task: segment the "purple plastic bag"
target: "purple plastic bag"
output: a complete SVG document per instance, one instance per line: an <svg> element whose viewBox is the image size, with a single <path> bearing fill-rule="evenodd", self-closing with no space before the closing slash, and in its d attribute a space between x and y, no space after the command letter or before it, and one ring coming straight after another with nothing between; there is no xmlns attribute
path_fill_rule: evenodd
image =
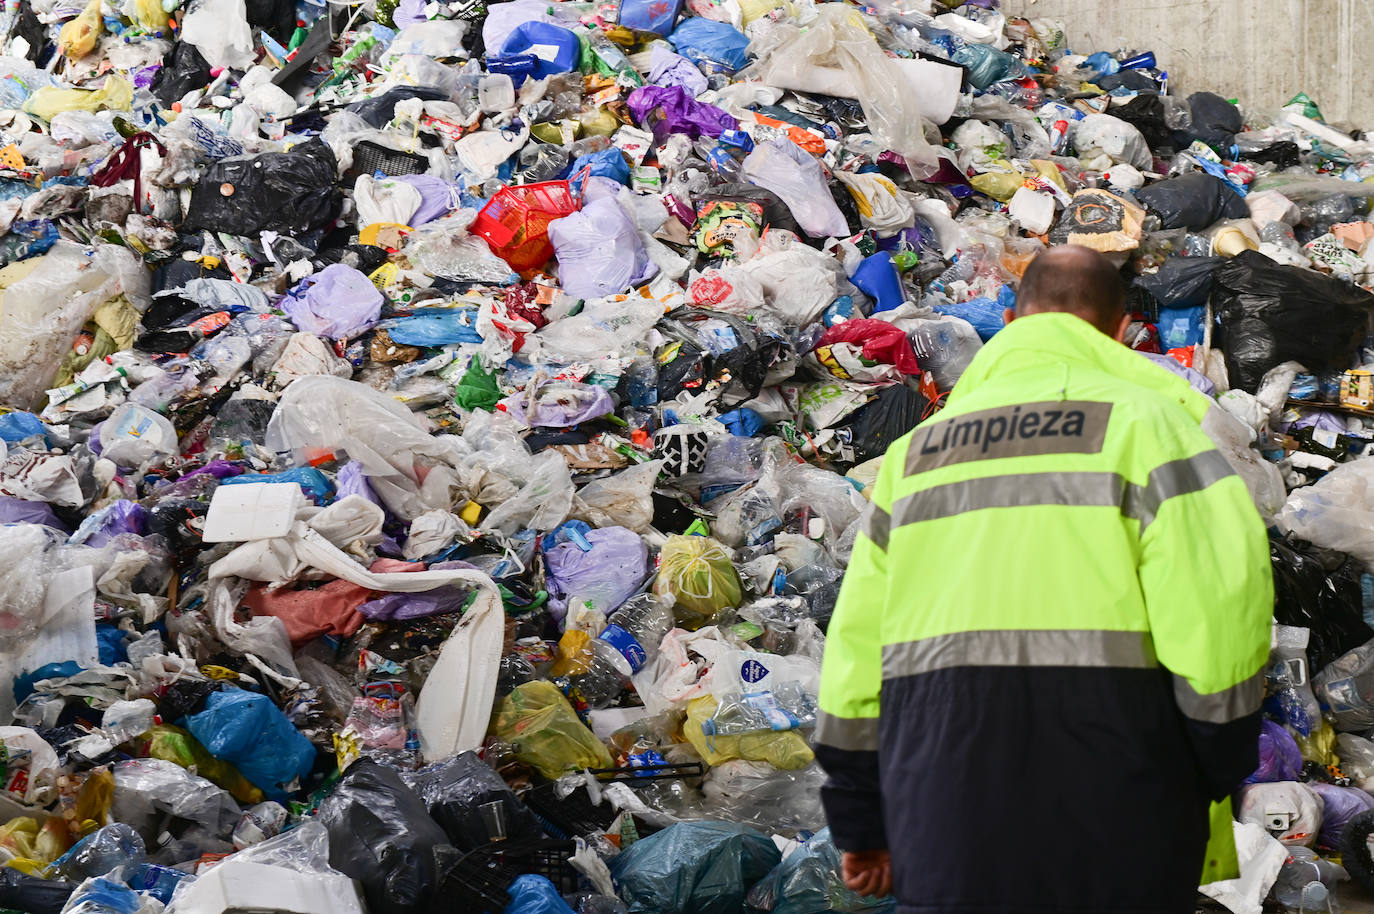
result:
<svg viewBox="0 0 1374 914"><path fill-rule="evenodd" d="M608 391L600 386L573 382L555 381L542 386L534 393L532 403L523 391L501 401L501 405L513 418L531 427L565 428L614 412L614 404Z"/></svg>
<svg viewBox="0 0 1374 914"><path fill-rule="evenodd" d="M281 300L280 307L299 330L321 337L332 339L348 339L358 335L377 322L384 298L367 277L358 270L343 264L331 264L323 270L304 280Z"/></svg>
<svg viewBox="0 0 1374 914"><path fill-rule="evenodd" d="M546 581L550 596L549 605L552 616L561 621L566 614L569 599L593 601L600 609L608 614L636 592L645 575L648 557L647 548L639 535L624 527L609 527L587 531L584 538L592 546L588 552L574 541L562 543L545 553Z"/></svg>
<svg viewBox="0 0 1374 914"><path fill-rule="evenodd" d="M442 217L452 211L456 197L457 186L433 175L399 175L391 179L414 187L421 197L422 203L410 220L411 226L418 226Z"/></svg>
<svg viewBox="0 0 1374 914"><path fill-rule="evenodd" d="M369 620L404 620L454 612L462 608L470 593L468 588L452 586L419 593L389 593L360 605L357 610Z"/></svg>
<svg viewBox="0 0 1374 914"><path fill-rule="evenodd" d="M351 460L338 471L336 478L336 497L341 498L351 495L358 495L377 505L381 504L367 480L362 463L355 460Z"/></svg>
<svg viewBox="0 0 1374 914"><path fill-rule="evenodd" d="M1363 790L1351 787L1344 787L1318 782L1308 784L1324 801L1323 819L1318 838L1318 846L1328 848L1340 848L1341 833L1354 816L1374 808L1374 798Z"/></svg>
<svg viewBox="0 0 1374 914"><path fill-rule="evenodd" d="M709 88L709 83L698 67L689 60L673 52L661 43L656 43L652 46L650 62L649 82L662 87L678 86L683 89L694 99Z"/></svg>
<svg viewBox="0 0 1374 914"><path fill-rule="evenodd" d="M99 517L99 526L83 540L85 545L95 548L101 548L119 535L128 533L141 536L147 533L148 509L136 502L122 499L112 503L92 518Z"/></svg>
<svg viewBox="0 0 1374 914"><path fill-rule="evenodd" d="M627 102L632 113L641 126L652 130L656 141L663 142L672 133L684 133L693 139L703 136L718 137L723 131L738 129L738 120L721 109L696 101L680 86L650 86L637 87L629 96Z"/></svg>
<svg viewBox="0 0 1374 914"><path fill-rule="evenodd" d="M1270 720L1264 719L1259 737L1259 768L1244 780L1245 784L1298 780L1303 764L1301 753L1293 736L1282 726Z"/></svg>
<svg viewBox="0 0 1374 914"><path fill-rule="evenodd" d="M70 532L70 528L57 517L48 503L26 500L8 496L0 496L0 523L6 524L15 523L32 523L47 526L65 533Z"/></svg>

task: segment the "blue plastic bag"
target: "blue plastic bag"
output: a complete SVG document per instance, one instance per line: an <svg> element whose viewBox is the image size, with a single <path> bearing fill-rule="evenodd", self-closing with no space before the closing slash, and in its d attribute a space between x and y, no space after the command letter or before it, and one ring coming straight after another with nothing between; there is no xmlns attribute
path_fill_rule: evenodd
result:
<svg viewBox="0 0 1374 914"><path fill-rule="evenodd" d="M316 505L326 505L332 498L335 488L324 473L313 467L302 467L276 473L247 473L221 480L221 485L257 483L298 483L304 494Z"/></svg>
<svg viewBox="0 0 1374 914"><path fill-rule="evenodd" d="M896 912L896 903L893 897L875 898L861 896L844 887L840 872L841 856L833 842L829 829L825 827L784 860L750 890L748 900L751 907L777 914L812 914L823 911L840 910L848 912Z"/></svg>
<svg viewBox="0 0 1374 914"><path fill-rule="evenodd" d="M28 412L16 411L0 415L0 438L7 443L14 443L36 435L42 435L46 438L46 427L38 417Z"/></svg>
<svg viewBox="0 0 1374 914"><path fill-rule="evenodd" d="M746 892L781 861L780 852L768 837L745 825L713 821L682 822L640 840L611 860L609 866L631 914L739 914L744 909Z"/></svg>
<svg viewBox="0 0 1374 914"><path fill-rule="evenodd" d="M475 326L477 317L476 309L418 309L410 316L381 324L394 342L401 345L425 347L440 347L452 344L482 344L482 339Z"/></svg>
<svg viewBox="0 0 1374 914"><path fill-rule="evenodd" d="M517 878L507 890L510 900L502 914L574 914L573 909L564 901L551 881L541 875L527 874Z"/></svg>
<svg viewBox="0 0 1374 914"><path fill-rule="evenodd" d="M718 72L733 72L746 66L748 62L746 50L750 40L730 25L698 17L687 18L672 33L668 38L679 54L699 65Z"/></svg>
<svg viewBox="0 0 1374 914"><path fill-rule="evenodd" d="M683 0L621 0L618 19L620 25L639 31L660 35L668 35L681 12L684 4Z"/></svg>
<svg viewBox="0 0 1374 914"><path fill-rule="evenodd" d="M569 173L575 175L579 174L584 168L589 169L590 176L607 178L623 185L628 184L630 176L630 168L622 152L615 146L603 150L578 157L574 162Z"/></svg>
<svg viewBox="0 0 1374 914"><path fill-rule="evenodd" d="M1205 318L1205 307L1198 306L1185 308L1160 308L1158 325L1162 348L1166 350L1202 344L1204 337L1203 322Z"/></svg>
<svg viewBox="0 0 1374 914"><path fill-rule="evenodd" d="M228 689L210 694L203 710L186 718L186 727L212 755L234 764L246 778L271 798L281 800L289 793L282 787L308 774L315 763L316 752L310 741L299 732L267 696L238 689Z"/></svg>
<svg viewBox="0 0 1374 914"><path fill-rule="evenodd" d="M568 29L542 21L534 20L519 24L508 36L500 49L499 57L503 58L530 54L537 59L531 74L536 80L576 69L581 53L581 43L576 34Z"/></svg>
<svg viewBox="0 0 1374 914"><path fill-rule="evenodd" d="M986 342L1005 326L1003 311L1015 307L1015 293L1010 287L1004 285L999 292L996 300L985 297L980 297L961 303L935 306L934 310L939 313L961 318L969 322L977 332L982 341Z"/></svg>

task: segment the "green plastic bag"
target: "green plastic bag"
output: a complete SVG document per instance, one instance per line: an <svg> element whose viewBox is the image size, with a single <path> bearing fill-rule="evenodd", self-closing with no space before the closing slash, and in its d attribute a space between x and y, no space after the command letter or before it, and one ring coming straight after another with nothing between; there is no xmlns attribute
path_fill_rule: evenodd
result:
<svg viewBox="0 0 1374 914"><path fill-rule="evenodd" d="M675 600L674 612L678 626L693 631L715 622L724 610L738 606L742 598L742 586L729 553L721 543L710 537L675 535L668 538L661 551L659 572L654 585L655 593Z"/></svg>
<svg viewBox="0 0 1374 914"><path fill-rule="evenodd" d="M533 767L546 778L555 779L570 771L586 768L608 768L613 764L608 750L580 720L563 694L547 680L540 680L523 684L510 693L500 704L493 730L497 737L513 745L519 760Z"/></svg>
<svg viewBox="0 0 1374 914"><path fill-rule="evenodd" d="M483 370L478 359L475 355L470 362L467 371L457 385L454 400L457 405L466 411L483 410L491 413L502 396L496 378L495 372L488 373Z"/></svg>

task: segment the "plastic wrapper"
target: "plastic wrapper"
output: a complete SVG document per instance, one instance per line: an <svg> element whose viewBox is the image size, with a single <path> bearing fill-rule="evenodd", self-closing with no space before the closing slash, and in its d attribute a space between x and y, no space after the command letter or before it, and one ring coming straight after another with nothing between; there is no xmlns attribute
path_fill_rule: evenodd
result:
<svg viewBox="0 0 1374 914"><path fill-rule="evenodd" d="M447 841L445 833L428 814L424 801L393 771L366 758L353 762L332 794L321 803L318 817L328 830L329 863L334 868L361 883L369 910L382 914L411 914L429 909L438 881L433 850Z"/></svg>
<svg viewBox="0 0 1374 914"><path fill-rule="evenodd" d="M516 747L516 756L550 779L556 779L568 771L583 768L611 768L612 760L604 745L582 724L564 696L548 681L535 681L518 686L500 702L493 725L493 732L500 738Z"/></svg>
<svg viewBox="0 0 1374 914"><path fill-rule="evenodd" d="M745 826L713 822L680 823L638 841L611 861L611 871L632 914L733 914L743 906L748 889L765 876L780 861L780 853L767 837Z"/></svg>

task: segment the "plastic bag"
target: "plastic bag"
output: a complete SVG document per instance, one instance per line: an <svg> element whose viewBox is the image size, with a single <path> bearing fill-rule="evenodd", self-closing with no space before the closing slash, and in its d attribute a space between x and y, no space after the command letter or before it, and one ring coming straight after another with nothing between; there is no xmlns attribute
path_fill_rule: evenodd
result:
<svg viewBox="0 0 1374 914"><path fill-rule="evenodd" d="M609 614L637 590L644 577L648 557L647 548L638 534L623 527L612 526L589 531L581 538L591 547L586 549L579 542L565 541L546 552L545 559L550 608L556 618L562 618L571 606L583 607L592 604L603 613Z"/></svg>
<svg viewBox="0 0 1374 914"><path fill-rule="evenodd" d="M679 24L670 35L669 40L679 54L709 71L720 72L732 72L743 68L748 62L746 51L750 40L729 24L699 17L691 17Z"/></svg>
<svg viewBox="0 0 1374 914"><path fill-rule="evenodd" d="M773 140L757 145L744 161L741 174L745 179L774 193L786 203L792 215L807 234L814 237L845 236L850 232L844 216L834 202L819 163L794 143L783 140Z"/></svg>
<svg viewBox="0 0 1374 914"><path fill-rule="evenodd" d="M1274 628L1274 648L1272 652L1272 662L1267 674L1267 690L1279 707L1280 719L1294 729L1300 737L1309 736L1322 726L1321 709L1312 690L1306 652L1310 634L1305 628L1276 624Z"/></svg>
<svg viewBox="0 0 1374 914"><path fill-rule="evenodd" d="M1311 846L1316 840L1322 821L1323 800L1308 784L1289 781L1244 785L1239 791L1239 806L1236 814L1239 821L1260 825L1286 846Z"/></svg>
<svg viewBox="0 0 1374 914"><path fill-rule="evenodd" d="M1139 130L1129 123L1111 115L1103 114L1090 114L1070 125L1073 145L1082 160L1108 159L1112 162L1124 162L1142 170L1150 170L1153 161L1149 147Z"/></svg>
<svg viewBox="0 0 1374 914"><path fill-rule="evenodd" d="M935 174L938 164L934 149L926 139L921 107L934 112L949 106L949 84L919 69L903 69L903 64L887 57L854 8L821 4L814 8L818 18L804 29L798 19L789 19L776 26L777 40L759 61L756 68L759 81L777 87L859 99L869 129L881 144L904 158L913 177L922 178ZM941 90L934 99L923 88L930 83L940 83Z"/></svg>
<svg viewBox="0 0 1374 914"><path fill-rule="evenodd" d="M923 372L930 374L941 391L951 390L983 345L982 338L969 321L956 317L941 320L918 319L901 323L911 343L915 357Z"/></svg>
<svg viewBox="0 0 1374 914"><path fill-rule="evenodd" d="M244 0L201 0L191 5L183 20L180 36L181 40L195 46L212 67L224 67L241 70L252 66L254 59L254 43L252 31L247 20L247 13Z"/></svg>
<svg viewBox="0 0 1374 914"><path fill-rule="evenodd" d="M1341 656L1320 671L1313 679L1314 691L1330 713L1337 730L1364 731L1374 727L1374 640Z"/></svg>
<svg viewBox="0 0 1374 914"><path fill-rule="evenodd" d="M649 85L637 88L630 93L626 102L636 121L645 128L653 131L656 141L663 144L671 134L682 133L694 139L701 136L718 137L725 131L738 129L739 123L735 118L719 108L696 101L692 95L681 87Z"/></svg>
<svg viewBox="0 0 1374 914"><path fill-rule="evenodd" d="M421 914L429 909L438 880L433 848L446 843L446 835L428 814L424 803L394 771L364 757L351 764L333 792L321 802L318 816L329 832L329 863L337 870L361 882L368 909L375 914Z"/></svg>
<svg viewBox="0 0 1374 914"><path fill-rule="evenodd" d="M770 839L746 826L715 822L683 822L641 839L610 861L610 867L631 914L736 914L743 908L748 890L780 862L781 855Z"/></svg>
<svg viewBox="0 0 1374 914"><path fill-rule="evenodd" d="M748 902L751 907L774 914L813 914L824 911L864 912L871 911L895 912L896 902L891 897L880 899L862 896L844 887L840 869L841 858L827 827L819 831L790 854L748 892Z"/></svg>
<svg viewBox="0 0 1374 914"><path fill-rule="evenodd" d="M1223 219L1240 219L1249 217L1249 210L1245 199L1226 182L1210 174L1196 172L1164 180L1137 190L1135 197L1160 218L1163 229L1187 228L1194 230L1204 229Z"/></svg>
<svg viewBox="0 0 1374 914"><path fill-rule="evenodd" d="M507 889L510 899L502 914L574 914L573 910L560 895L557 888L546 877L533 874L526 874L515 879Z"/></svg>
<svg viewBox="0 0 1374 914"><path fill-rule="evenodd" d="M213 756L229 762L268 796L280 799L294 788L294 782L309 773L315 762L315 749L267 696L238 689L229 689L209 695L203 710L187 717L187 728Z"/></svg>
<svg viewBox="0 0 1374 914"><path fill-rule="evenodd" d="M540 680L519 685L502 700L493 725L493 732L501 739L515 746L517 758L535 768L548 779L556 779L569 771L584 768L608 768L613 764L605 745L583 725L567 700L551 682Z"/></svg>
<svg viewBox="0 0 1374 914"><path fill-rule="evenodd" d="M1302 770L1303 759L1293 736L1281 725L1267 719L1262 721L1259 743L1259 768L1245 779L1245 783L1255 783L1297 780Z"/></svg>
<svg viewBox="0 0 1374 914"><path fill-rule="evenodd" d="M452 844L462 850L472 850L499 838L515 840L541 838L543 834L538 820L519 800L503 779L474 752L467 751L402 776L424 801L430 815L443 829ZM499 818L504 828L504 835L492 835L488 826L492 814ZM493 804L501 808L495 814L490 811Z"/></svg>
<svg viewBox="0 0 1374 914"><path fill-rule="evenodd" d="M1315 484L1294 489L1276 519L1278 526L1287 533L1323 547L1349 553L1369 567L1374 569L1374 457L1363 457L1338 466Z"/></svg>
<svg viewBox="0 0 1374 914"><path fill-rule="evenodd" d="M577 492L572 515L601 527L621 526L639 533L647 532L653 520L652 490L664 465L661 459L631 467L606 477L595 479Z"/></svg>
<svg viewBox="0 0 1374 914"><path fill-rule="evenodd" d="M1221 257L1170 257L1161 264L1157 271L1137 276L1133 285L1143 288L1156 298L1162 306L1178 309L1202 306L1206 304L1211 293L1215 271L1223 261Z"/></svg>
<svg viewBox="0 0 1374 914"><path fill-rule="evenodd" d="M1223 345L1231 385L1255 394L1265 373L1284 361L1298 361L1310 370L1342 370L1364 335L1374 294L1340 279L1304 269L1277 264L1255 251L1245 251L1223 262L1216 272L1212 303L1226 333Z"/></svg>
<svg viewBox="0 0 1374 914"><path fill-rule="evenodd" d="M184 228L255 236L264 230L288 235L301 235L325 225L339 214L341 195L336 178L335 155L323 141L315 139L281 153L266 153L253 157L219 161L211 164L193 190Z"/></svg>
<svg viewBox="0 0 1374 914"><path fill-rule="evenodd" d="M165 830L169 816L196 823L213 834L228 834L241 817L240 808L224 790L171 762L154 759L138 759L118 763L113 768L115 787L111 818L135 828L151 846Z"/></svg>
<svg viewBox="0 0 1374 914"><path fill-rule="evenodd" d="M681 627L693 631L711 623L726 609L738 606L742 598L742 585L730 555L720 543L709 537L675 535L669 537L660 551L659 572L654 584L654 593L674 600L674 613Z"/></svg>
<svg viewBox="0 0 1374 914"><path fill-rule="evenodd" d="M706 732L721 707L714 697L708 695L691 700L687 706L687 717L682 729L684 737L707 763L713 766L735 759L768 763L782 770L800 770L811 764L815 757L804 735L796 730L761 730L729 735L714 735Z"/></svg>
<svg viewBox="0 0 1374 914"><path fill-rule="evenodd" d="M598 298L620 293L642 284L657 274L658 269L648 257L634 223L614 198L604 197L589 202L579 211L549 223L548 234L558 260L560 285L567 294L580 298Z"/></svg>
<svg viewBox="0 0 1374 914"><path fill-rule="evenodd" d="M1239 109L1224 98L1211 92L1199 92L1188 96L1188 103L1191 113L1191 125L1185 132L1190 140L1199 140L1220 151L1227 152L1234 143L1235 135L1243 130L1244 120Z"/></svg>
<svg viewBox="0 0 1374 914"><path fill-rule="evenodd" d="M707 802L714 804L721 817L774 832L815 831L826 822L819 792L826 776L819 765L813 764L792 770L783 770L769 763L736 759L713 765L702 782L702 795Z"/></svg>
<svg viewBox="0 0 1374 914"><path fill-rule="evenodd" d="M1367 792L1374 791L1374 743L1364 737L1349 733L1338 733L1335 739L1335 749L1342 772L1351 778L1354 785Z"/></svg>
<svg viewBox="0 0 1374 914"><path fill-rule="evenodd" d="M0 305L0 402L23 408L37 405L55 372L65 350L70 350L74 338L100 307L123 296L140 311L148 305L149 277L136 255L123 246L102 244L90 249L62 240L37 262L36 269L4 290Z"/></svg>
<svg viewBox="0 0 1374 914"><path fill-rule="evenodd" d="M1323 799L1323 819L1317 842L1318 847L1336 849L1341 848L1341 836L1346 826L1355 816L1374 808L1374 797L1362 790L1314 781L1310 786Z"/></svg>
<svg viewBox="0 0 1374 914"><path fill-rule="evenodd" d="M342 264L331 264L305 281L281 300L279 306L299 329L319 337L347 340L360 334L376 322L379 317L384 298L366 276L352 267Z"/></svg>
<svg viewBox="0 0 1374 914"><path fill-rule="evenodd" d="M1101 189L1083 189L1075 193L1059 222L1051 234L1051 241L1056 243L1058 235L1062 232L1067 243L1076 244L1109 254L1133 250L1139 247L1143 231L1144 209L1132 202Z"/></svg>

